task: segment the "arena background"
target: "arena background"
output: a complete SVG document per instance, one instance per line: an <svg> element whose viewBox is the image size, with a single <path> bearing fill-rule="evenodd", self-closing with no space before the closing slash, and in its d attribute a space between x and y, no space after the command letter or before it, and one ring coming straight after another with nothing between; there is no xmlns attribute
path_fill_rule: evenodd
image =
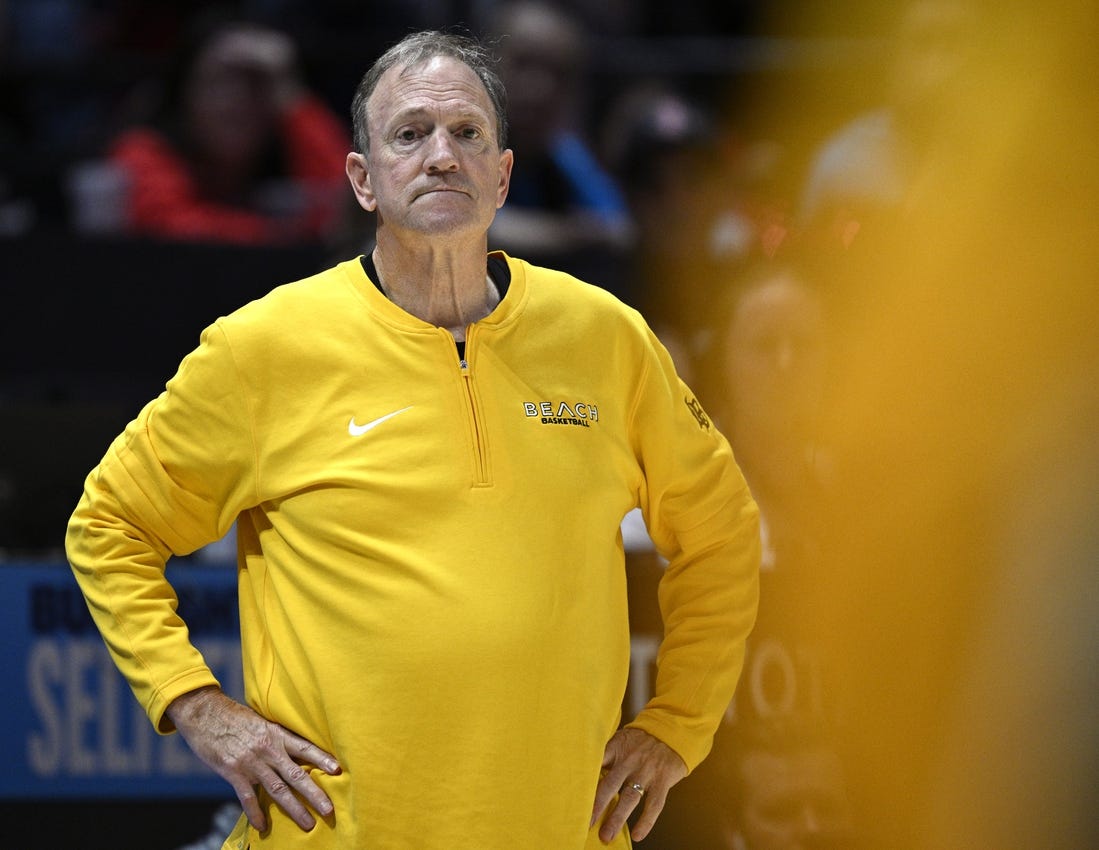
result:
<svg viewBox="0 0 1099 850"><path fill-rule="evenodd" d="M905 213L827 255L841 333L821 427L844 475L825 506L828 528L814 574L783 599L774 634L796 628L827 661L827 712L834 712L858 827L852 846L871 848L1081 848L1099 846L1099 596L1096 592L1099 379L1097 206L1096 10L1091 3L976 3L981 47L972 73L942 105L934 131L947 141L929 162ZM33 45L88 34L70 27L132 12L129 2L39 3L57 13L35 32L12 25L29 4L7 0L2 84L32 92L34 106L60 124L43 147L27 149L8 179L36 199L31 220L7 210L0 245L0 592L4 680L0 843L4 846L174 850L202 840L231 794L173 739L154 736L91 628L59 546L85 473L144 401L156 394L211 318L330 261L334 244L255 249L166 242L87 227L66 182L76 165L97 159L108 139L102 108L137 79L161 72L171 37L143 44L33 51ZM791 203L824 139L881 98L892 10L879 4L803 2L612 3L586 19L593 43L586 116L595 123L620 89L646 74L659 74L713 109L731 138L779 143L784 159L770 190ZM447 26L471 20L484 3L365 4L271 2L301 39L308 76L342 114L363 65L409 25ZM171 566L200 642L232 691L236 681L232 563L215 551ZM769 644L758 634L732 717L801 707L821 673L804 655ZM725 803L720 771L709 767L688 779L661 829L642 846L663 850L715 846L715 819ZM636 661L625 707L643 700L660 626L653 601L660 563L642 548L629 556ZM551 258L582 277L615 270L584 255ZM203 4L160 3L164 33ZM95 14L74 19L64 6Z"/></svg>

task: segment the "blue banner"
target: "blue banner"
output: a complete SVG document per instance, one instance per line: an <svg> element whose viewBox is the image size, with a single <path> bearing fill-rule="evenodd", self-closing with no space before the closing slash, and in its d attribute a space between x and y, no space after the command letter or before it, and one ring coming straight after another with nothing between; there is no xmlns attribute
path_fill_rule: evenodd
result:
<svg viewBox="0 0 1099 850"><path fill-rule="evenodd" d="M194 756L179 735L160 736L155 730L111 660L67 564L0 564L0 629L3 681L16 692L0 702L4 734L0 739L0 758L6 769L0 773L0 797L31 799L60 798L164 798L233 796L229 786ZM243 695L235 567L198 565L183 563L169 567L169 576L180 597L179 612L188 624L192 638L228 694L240 699Z"/></svg>

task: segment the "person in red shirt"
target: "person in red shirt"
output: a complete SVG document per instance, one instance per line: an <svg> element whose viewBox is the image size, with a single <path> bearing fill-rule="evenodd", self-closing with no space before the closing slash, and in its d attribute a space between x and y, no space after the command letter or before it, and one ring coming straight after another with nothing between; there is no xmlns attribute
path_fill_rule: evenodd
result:
<svg viewBox="0 0 1099 850"><path fill-rule="evenodd" d="M297 70L295 47L288 34L250 22L225 20L205 26L183 47L174 69L165 78L159 107L151 120L120 133L109 150L109 160L121 169L128 185L127 221L130 232L167 238L251 244L322 241L338 222L344 193L344 162L351 143L348 133L331 109L305 87Z"/></svg>

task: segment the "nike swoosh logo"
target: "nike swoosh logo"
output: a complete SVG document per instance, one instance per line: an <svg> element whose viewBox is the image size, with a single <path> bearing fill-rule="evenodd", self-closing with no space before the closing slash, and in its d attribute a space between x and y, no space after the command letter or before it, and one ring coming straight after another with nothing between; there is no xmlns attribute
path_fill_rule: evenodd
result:
<svg viewBox="0 0 1099 850"><path fill-rule="evenodd" d="M354 415L349 422L348 429L348 433L353 437L359 437L374 428L388 420L410 409L411 406L392 412L362 425L356 424Z"/></svg>

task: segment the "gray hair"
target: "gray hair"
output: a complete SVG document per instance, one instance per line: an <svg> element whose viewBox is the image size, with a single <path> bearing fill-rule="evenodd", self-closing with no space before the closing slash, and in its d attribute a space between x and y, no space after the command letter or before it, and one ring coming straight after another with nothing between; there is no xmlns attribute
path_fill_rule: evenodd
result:
<svg viewBox="0 0 1099 850"><path fill-rule="evenodd" d="M501 150L506 149L507 135L506 94L504 86L495 68L496 60L486 47L472 38L456 34L436 31L423 31L407 36L384 53L363 76L357 87L352 100L351 111L354 147L359 152L365 154L369 149L367 102L376 88L381 77L390 69L398 66L411 67L439 56L453 58L469 67L477 76L484 86L495 111L497 144Z"/></svg>

